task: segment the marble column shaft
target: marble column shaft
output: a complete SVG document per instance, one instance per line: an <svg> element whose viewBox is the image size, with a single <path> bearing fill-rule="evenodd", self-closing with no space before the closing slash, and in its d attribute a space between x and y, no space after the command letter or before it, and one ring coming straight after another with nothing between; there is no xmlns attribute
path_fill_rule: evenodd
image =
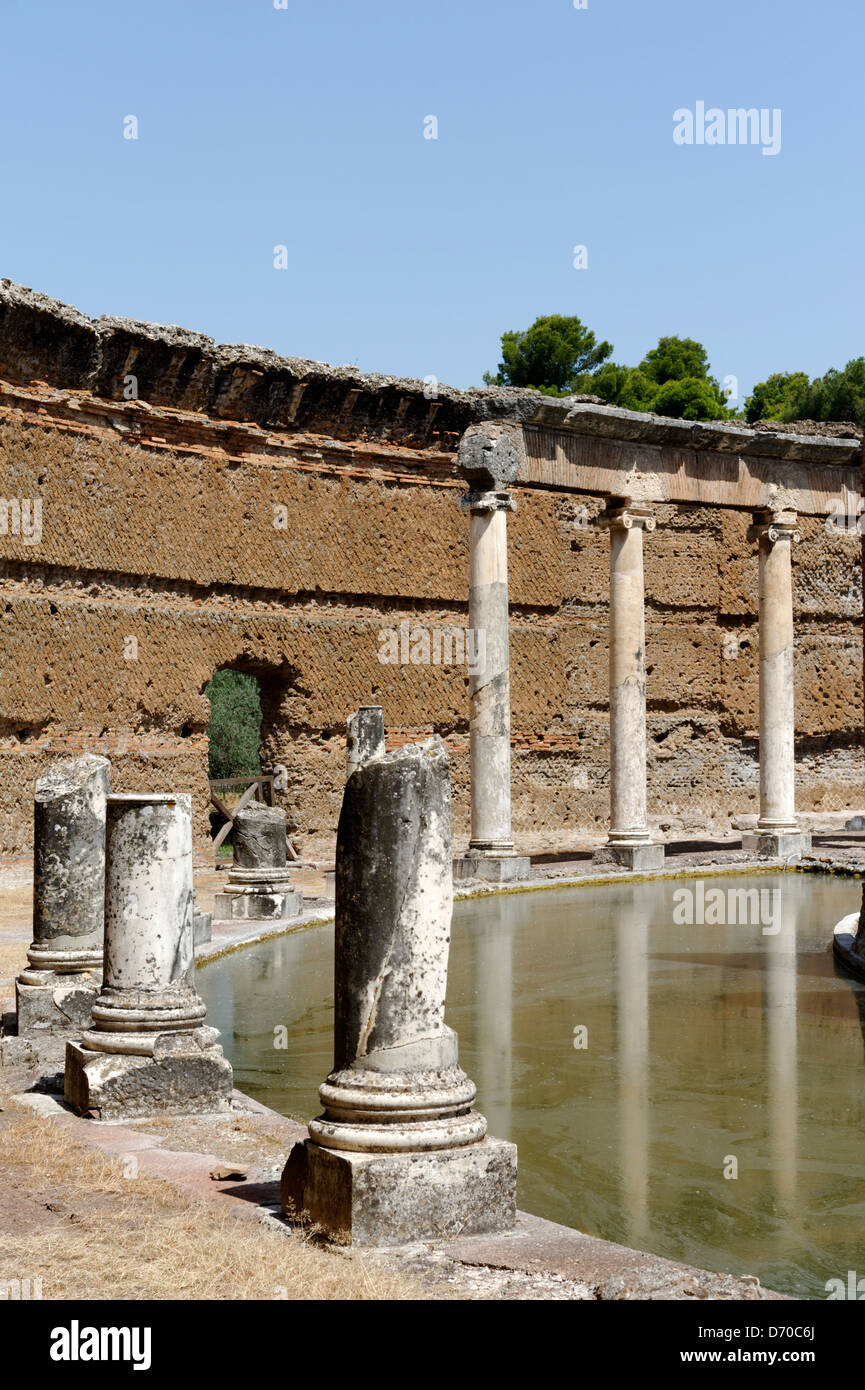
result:
<svg viewBox="0 0 865 1390"><path fill-rule="evenodd" d="M507 570L507 512L516 506L508 493L472 493L460 504L470 512L470 564L469 627L476 633L484 633L484 669L469 677L470 704L471 818L470 850L507 854L514 852L511 824L511 776L508 577Z"/></svg>
<svg viewBox="0 0 865 1390"><path fill-rule="evenodd" d="M800 540L795 513L756 514L754 524L749 530L749 538L759 543L759 700L760 806L758 829L775 830L794 830L798 828L795 814L794 691L793 666L794 640L791 547Z"/></svg>
<svg viewBox="0 0 865 1390"><path fill-rule="evenodd" d="M104 907L106 798L110 788L110 763L105 759L90 754L57 764L37 782L34 806L34 940L28 952L31 972L48 970L61 974L102 969Z"/></svg>
<svg viewBox="0 0 865 1390"><path fill-rule="evenodd" d="M92 1026L66 1045L65 1101L80 1114L103 1120L131 1119L148 1115L223 1112L231 1106L232 1070L217 1043L217 1031L204 1025L206 1007L194 987L192 836L191 797L187 794L130 794L108 797L106 823L105 969L102 988L92 1010Z"/></svg>
<svg viewBox="0 0 865 1390"><path fill-rule="evenodd" d="M517 447L506 431L493 425L469 427L460 443L459 468L470 489L460 501L460 508L469 513L469 626L474 635L478 658L477 669L469 671L470 716L471 826L468 853L454 863L455 878L485 878L501 882L527 878L531 861L515 853L511 821L511 735L507 515L516 505L509 490L518 475Z"/></svg>
<svg viewBox="0 0 865 1390"><path fill-rule="evenodd" d="M610 530L610 596L609 651L611 795L610 844L649 842L646 787L646 679L643 551L643 530L654 531L656 523L648 508L631 504L611 505L598 520Z"/></svg>
<svg viewBox="0 0 865 1390"><path fill-rule="evenodd" d="M111 1052L152 1053L155 1035L197 1028L207 1010L193 986L193 898L191 800L190 795L127 794L108 797L106 831L105 963L102 991L93 1008L93 1028L83 1035L84 1047Z"/></svg>

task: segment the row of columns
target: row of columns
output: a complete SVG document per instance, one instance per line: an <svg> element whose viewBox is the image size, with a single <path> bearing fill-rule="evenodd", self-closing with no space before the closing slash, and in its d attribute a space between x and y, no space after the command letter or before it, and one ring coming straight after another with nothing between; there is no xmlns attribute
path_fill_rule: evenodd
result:
<svg viewBox="0 0 865 1390"><path fill-rule="evenodd" d="M484 877L503 881L527 876L530 861L515 855L511 824L509 644L508 625L507 515L516 505L509 489L517 474L517 452L506 432L479 426L462 436L458 466L470 489L459 505L470 514L470 567L469 626L486 635L486 669L470 678L471 835L467 855L454 866L457 877ZM664 846L652 841L647 814L646 767L646 681L643 537L657 526L650 507L627 497L611 497L598 520L610 533L609 703L610 711L610 826L608 842L599 856L633 869L656 870L664 864ZM775 857L796 858L810 850L810 836L801 830L795 814L792 547L800 538L793 511L756 511L748 536L759 545L759 711L760 808L756 830L743 836L743 848Z"/></svg>

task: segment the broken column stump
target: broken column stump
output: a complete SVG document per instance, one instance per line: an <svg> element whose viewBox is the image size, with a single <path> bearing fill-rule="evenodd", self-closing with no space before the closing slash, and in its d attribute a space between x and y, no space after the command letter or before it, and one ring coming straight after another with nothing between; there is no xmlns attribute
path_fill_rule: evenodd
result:
<svg viewBox="0 0 865 1390"><path fill-rule="evenodd" d="M293 1147L283 1172L282 1203L286 1215L305 1215L334 1239L368 1247L509 1229L515 1222L516 1146L486 1136L486 1119L472 1108L477 1089L458 1065L458 1040L444 1018L453 893L452 887L449 772L446 749L438 737L388 753L380 751L356 768L347 783L338 830L336 880L334 1068L319 1092L325 1112L309 1124L309 1139Z"/></svg>
<svg viewBox="0 0 865 1390"><path fill-rule="evenodd" d="M356 768L373 757L382 755L386 750L383 711L382 706L361 706L347 721L346 750L346 780L350 777ZM325 869L325 900L335 899L335 869Z"/></svg>
<svg viewBox="0 0 865 1390"><path fill-rule="evenodd" d="M205 1113L229 1108L233 1072L216 1041L218 1031L205 1025L206 1007L194 987L191 796L164 794L128 794L108 797L106 820L105 960L103 986L92 1010L92 1026L66 1048L65 1099L78 1112L111 1121L160 1114Z"/></svg>
<svg viewBox="0 0 865 1390"><path fill-rule="evenodd" d="M55 764L36 784L34 807L34 874L33 941L28 951L28 966L16 980L17 1029L19 1037L71 1035L88 1026L102 977L104 913L106 798L110 790L110 764L106 759L90 754Z"/></svg>
<svg viewBox="0 0 865 1390"><path fill-rule="evenodd" d="M238 812L232 825L233 861L226 889L215 895L213 918L222 921L280 921L295 917L302 911L303 895L293 884L291 871L287 866L285 810L255 803Z"/></svg>

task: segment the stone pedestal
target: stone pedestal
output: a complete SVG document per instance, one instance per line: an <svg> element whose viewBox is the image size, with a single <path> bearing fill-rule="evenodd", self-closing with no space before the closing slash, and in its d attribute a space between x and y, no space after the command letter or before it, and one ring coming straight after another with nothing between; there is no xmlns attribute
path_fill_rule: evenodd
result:
<svg viewBox="0 0 865 1390"><path fill-rule="evenodd" d="M65 1096L77 1111L104 1119L122 1119L161 1113L195 1113L227 1109L232 1089L232 1070L216 1043L216 1031L204 1026L206 1007L194 988L191 798L187 795L129 794L108 797L106 829L105 964L103 985L92 1011L92 1026L66 1048Z"/></svg>
<svg viewBox="0 0 865 1390"><path fill-rule="evenodd" d="M456 878L482 878L497 882L511 882L528 876L529 859L516 855L511 831L511 780L507 513L517 506L509 490L517 475L517 454L512 440L492 425L467 429L460 443L459 468L470 489L459 505L470 517L469 548L470 555L469 626L476 636L480 670L469 673L470 715L471 829L467 856L453 861Z"/></svg>
<svg viewBox="0 0 865 1390"><path fill-rule="evenodd" d="M104 913L105 855L105 805L110 786L110 766L107 760L90 754L57 764L37 782L34 805L34 939L27 953L29 964L16 981L17 1035L71 1034L88 1025L102 976Z"/></svg>
<svg viewBox="0 0 865 1390"><path fill-rule="evenodd" d="M792 546L800 540L794 511L764 511L756 512L748 536L759 543L759 705L760 811L755 831L743 835L743 848L761 855L791 859L800 858L811 849L811 836L801 830L795 812L795 728L793 668L794 648L792 572L791 560Z"/></svg>
<svg viewBox="0 0 865 1390"><path fill-rule="evenodd" d="M195 908L193 915L193 948L209 943L212 939L212 914L202 912Z"/></svg>
<svg viewBox="0 0 865 1390"><path fill-rule="evenodd" d="M453 877L455 881L462 881L476 879L502 884L525 880L530 875L531 861L528 856L486 854L479 852L475 853L471 852L453 861Z"/></svg>
<svg viewBox="0 0 865 1390"><path fill-rule="evenodd" d="M225 890L215 895L213 917L220 921L281 921L296 917L302 911L303 901L302 893L293 886L292 874L287 865L286 834L286 816L283 810L256 803L238 812L233 823L233 863Z"/></svg>
<svg viewBox="0 0 865 1390"><path fill-rule="evenodd" d="M99 994L98 972L75 975L61 975L55 972L27 970L16 981L16 993L17 1035L31 1037L47 1034L72 1036L90 1025L92 1008Z"/></svg>
<svg viewBox="0 0 865 1390"><path fill-rule="evenodd" d="M289 1215L306 1211L317 1221L327 1212L327 1228L356 1246L379 1247L505 1231L515 1225L516 1150L513 1144L486 1137L471 1146L434 1152L381 1155L319 1148L310 1141L294 1147L283 1172L281 1187L282 1210Z"/></svg>
<svg viewBox="0 0 865 1390"><path fill-rule="evenodd" d="M359 1245L383 1245L509 1228L515 1221L516 1151L514 1145L485 1138L486 1120L472 1108L477 1089L459 1066L456 1034L443 1023L452 904L449 776L446 750L438 737L360 764L347 783L338 832L336 884L334 1069L319 1092L325 1112L309 1124L310 1139L292 1149L283 1176L283 1210L290 1216L306 1215L333 1238Z"/></svg>
<svg viewBox="0 0 865 1390"><path fill-rule="evenodd" d="M643 531L654 531L655 521L648 508L625 500L610 503L598 521L610 531L610 581L609 650L611 796L610 829L607 844L593 857L598 864L613 862L631 870L658 871L664 864L664 844L652 841L648 825L646 786L646 702Z"/></svg>
<svg viewBox="0 0 865 1390"><path fill-rule="evenodd" d="M812 844L811 833L803 831L758 830L751 832L745 832L742 836L742 848L763 857L787 859L798 859L811 852Z"/></svg>
<svg viewBox="0 0 865 1390"><path fill-rule="evenodd" d="M615 865L636 872L656 872L662 870L665 864L665 846L661 843L649 841L630 844L626 842L617 842L609 843L594 852L592 857L593 863L599 867L606 865Z"/></svg>

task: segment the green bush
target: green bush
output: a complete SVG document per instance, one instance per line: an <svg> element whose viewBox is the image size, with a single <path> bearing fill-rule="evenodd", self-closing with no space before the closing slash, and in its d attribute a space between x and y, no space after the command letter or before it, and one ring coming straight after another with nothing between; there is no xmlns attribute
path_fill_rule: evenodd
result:
<svg viewBox="0 0 865 1390"><path fill-rule="evenodd" d="M216 673L204 691L210 702L211 714L209 726L209 777L213 780L222 778L261 775L260 748L262 715L258 682L249 674L232 670L221 670Z"/></svg>

